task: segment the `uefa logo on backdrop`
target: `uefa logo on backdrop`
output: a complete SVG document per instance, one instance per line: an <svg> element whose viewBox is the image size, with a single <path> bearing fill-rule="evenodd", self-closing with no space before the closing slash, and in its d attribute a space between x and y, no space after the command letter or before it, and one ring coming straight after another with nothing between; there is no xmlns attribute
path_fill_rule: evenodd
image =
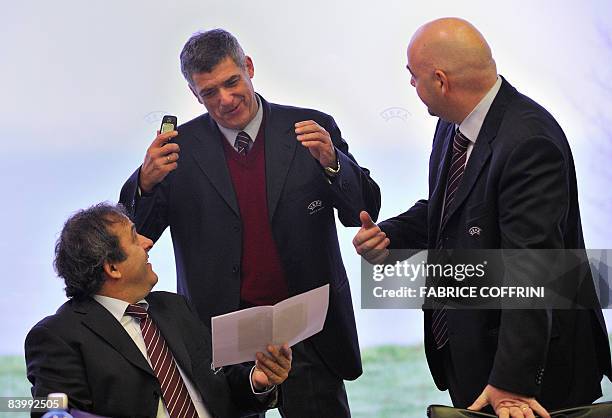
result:
<svg viewBox="0 0 612 418"><path fill-rule="evenodd" d="M393 119L399 119L405 122L411 114L406 109L399 107L390 107L380 112L380 116L387 122Z"/></svg>
<svg viewBox="0 0 612 418"><path fill-rule="evenodd" d="M146 123L151 124L158 124L162 119L164 115L170 114L170 112L160 111L152 111L148 113L143 117L143 118Z"/></svg>

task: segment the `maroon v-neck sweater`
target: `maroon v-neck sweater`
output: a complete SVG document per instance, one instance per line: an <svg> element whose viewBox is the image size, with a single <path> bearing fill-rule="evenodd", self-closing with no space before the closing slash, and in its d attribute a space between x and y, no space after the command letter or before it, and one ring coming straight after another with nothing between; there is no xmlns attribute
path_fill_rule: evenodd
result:
<svg viewBox="0 0 612 418"><path fill-rule="evenodd" d="M265 137L264 132L265 116L255 140L247 156L242 156L223 138L225 155L238 203L242 222L241 294L242 304L247 306L252 305L257 306L274 304L288 297L287 283L276 245L273 237L268 213L265 168Z"/></svg>

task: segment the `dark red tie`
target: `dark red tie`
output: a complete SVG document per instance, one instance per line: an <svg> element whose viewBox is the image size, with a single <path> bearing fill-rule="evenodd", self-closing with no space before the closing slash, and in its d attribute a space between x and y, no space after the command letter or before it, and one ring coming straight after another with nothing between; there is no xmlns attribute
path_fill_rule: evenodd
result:
<svg viewBox="0 0 612 418"><path fill-rule="evenodd" d="M174 358L158 328L149 316L145 307L139 305L131 304L127 307L125 314L133 317L139 319L141 329L151 364L160 384L162 391L162 396L167 410L171 418L197 418L198 415L182 378L178 369Z"/></svg>
<svg viewBox="0 0 612 418"><path fill-rule="evenodd" d="M470 141L457 128L453 142L453 150L450 168L449 169L442 220L440 226L440 231L446 223L450 214L449 209L454 199L456 192L460 185L465 169L467 158L467 150ZM436 346L439 350L447 343L448 339L447 317L446 306L438 303L434 303L434 309L432 313L432 330ZM441 249L441 240L438 244L438 249Z"/></svg>
<svg viewBox="0 0 612 418"><path fill-rule="evenodd" d="M470 141L457 128L453 142L453 150L450 168L448 173L443 214L440 228L442 228L446 223L451 212L447 210L451 205L454 199L456 192L460 185L465 169L467 158L467 150Z"/></svg>

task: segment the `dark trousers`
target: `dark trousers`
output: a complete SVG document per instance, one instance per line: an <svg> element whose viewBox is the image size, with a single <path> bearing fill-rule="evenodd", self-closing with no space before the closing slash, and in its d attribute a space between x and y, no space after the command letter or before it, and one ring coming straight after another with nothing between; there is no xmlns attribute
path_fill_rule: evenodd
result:
<svg viewBox="0 0 612 418"><path fill-rule="evenodd" d="M343 380L334 374L326 365L309 339L292 347L293 356L291 369L288 379L280 386L279 401L279 411L282 417L287 418L350 418L350 410ZM266 414L259 414L260 418L264 418Z"/></svg>

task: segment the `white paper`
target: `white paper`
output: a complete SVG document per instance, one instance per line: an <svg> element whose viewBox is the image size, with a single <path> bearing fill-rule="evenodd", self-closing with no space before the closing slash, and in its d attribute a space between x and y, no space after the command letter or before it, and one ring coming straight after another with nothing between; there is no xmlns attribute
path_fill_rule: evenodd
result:
<svg viewBox="0 0 612 418"><path fill-rule="evenodd" d="M320 287L282 301L273 306L263 306L250 308L214 317L211 319L212 329L213 361L211 365L215 368L248 361L254 361L256 352L266 352L267 345L287 343L291 346L321 331L323 327L327 313L329 302L329 284Z"/></svg>

